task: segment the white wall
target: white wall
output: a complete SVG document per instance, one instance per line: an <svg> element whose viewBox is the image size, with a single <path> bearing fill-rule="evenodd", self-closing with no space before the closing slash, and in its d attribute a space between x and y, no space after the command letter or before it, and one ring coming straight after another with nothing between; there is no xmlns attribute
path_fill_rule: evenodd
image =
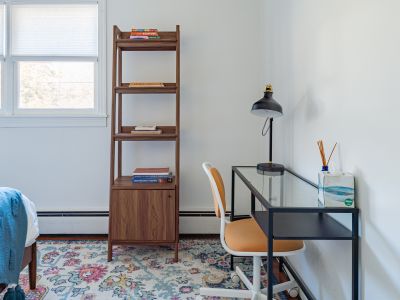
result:
<svg viewBox="0 0 400 300"><path fill-rule="evenodd" d="M176 24L181 24L181 125L182 129L181 148L181 210L212 210L209 187L200 165L205 159L214 162L221 170L229 187L231 165L256 163L264 155L262 151L264 143L259 134L263 121L249 113L252 103L261 97L264 84L263 67L263 21L262 0L252 1L251 5L245 0L235 1L191 0L113 0L107 2L107 90L107 100L110 107L112 25L117 24L122 30L130 30L131 26L144 27L156 27L163 30L174 30ZM36 203L38 210L108 210L109 180L109 145L110 127L104 128L0 128L0 139L2 143L0 150L0 184L19 188ZM126 124L140 123L147 121L170 124L174 121L174 97L170 95L138 96L127 98L127 113L123 116ZM174 80L174 57L172 53L130 53L126 65L125 80ZM125 148L127 154L124 172L129 174L134 166L161 165L173 166L173 144L153 143L132 148L132 143ZM78 227L75 219L64 218L61 225L54 225L60 218L42 218L42 232L92 232L94 227L98 232L107 231L106 218L97 221L80 219ZM134 160L133 152L140 158Z"/></svg>
<svg viewBox="0 0 400 300"><path fill-rule="evenodd" d="M228 186L230 179L230 165L241 164L255 163L261 155L260 132L262 121L249 113L252 102L262 97L264 82L262 65L259 60L262 56L263 36L262 31L254 30L248 31L247 28L262 28L262 1L255 1L251 6L245 1L217 1L139 0L141 1L119 0L108 4L108 27L116 23L122 30L129 30L133 24L137 27L155 27L174 31L176 23L181 25L181 127L181 210L208 210L212 208L209 198L209 188L201 167L201 162L208 160L215 163L221 170ZM126 57L128 62L124 80L174 81L174 70L175 66L174 53L128 53ZM133 96L126 99L129 109L124 117L127 122L160 121L160 124L174 124L174 95L161 95L157 96ZM138 147L128 143L129 153L137 151L141 154L136 160L132 155L128 158L125 170L128 174L135 165L157 164L159 160L173 166L173 143L167 146L163 143L143 143ZM158 157L149 160L145 156ZM154 145L161 148L154 150ZM112 39L110 30L108 38ZM251 157L248 152L256 154Z"/></svg>
<svg viewBox="0 0 400 300"><path fill-rule="evenodd" d="M285 119L287 125L285 142L288 146L286 163L296 171L315 182L321 165L315 140L322 138L331 146L336 140L340 144L336 167L355 173L357 188L357 204L361 211L361 299L400 299L400 242L398 231L400 224L398 213L400 206L397 195L399 160L398 156L400 123L398 119L400 86L398 82L400 77L400 22L398 17L400 2L394 0L374 1L370 0L334 1L300 0L267 0L265 9L266 13L267 77L275 84L276 98L289 103ZM309 242L305 255L292 259L318 299L350 299L350 252L350 242Z"/></svg>

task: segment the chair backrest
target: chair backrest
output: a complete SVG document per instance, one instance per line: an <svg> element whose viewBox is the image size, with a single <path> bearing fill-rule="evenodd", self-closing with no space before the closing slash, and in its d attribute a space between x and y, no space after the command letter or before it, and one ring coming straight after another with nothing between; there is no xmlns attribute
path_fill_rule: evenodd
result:
<svg viewBox="0 0 400 300"><path fill-rule="evenodd" d="M218 170L209 163L205 161L202 166L209 179L213 196L215 213L218 218L225 217L226 206L225 195L225 190L223 180Z"/></svg>

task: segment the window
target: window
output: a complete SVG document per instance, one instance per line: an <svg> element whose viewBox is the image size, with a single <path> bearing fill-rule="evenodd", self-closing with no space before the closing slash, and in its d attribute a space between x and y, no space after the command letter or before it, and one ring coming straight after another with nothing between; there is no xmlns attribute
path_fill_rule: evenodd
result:
<svg viewBox="0 0 400 300"><path fill-rule="evenodd" d="M67 117L72 117L75 125L79 125L79 118L85 118L105 126L105 113L104 88L105 84L101 84L105 77L103 60L104 54L102 27L104 23L102 1L87 0L61 1L46 2L38 0L29 1L11 0L0 5L0 41L5 41L0 48L0 55L2 56L0 85L2 98L0 110L0 126L14 118L19 119L18 124L23 124L20 119L35 120L52 117L54 122L58 123L57 119L65 121Z"/></svg>
<svg viewBox="0 0 400 300"><path fill-rule="evenodd" d="M95 104L94 99L94 62L76 62L66 61L62 62L54 61L35 62L29 61L18 62L18 89L17 93L19 109L93 109Z"/></svg>

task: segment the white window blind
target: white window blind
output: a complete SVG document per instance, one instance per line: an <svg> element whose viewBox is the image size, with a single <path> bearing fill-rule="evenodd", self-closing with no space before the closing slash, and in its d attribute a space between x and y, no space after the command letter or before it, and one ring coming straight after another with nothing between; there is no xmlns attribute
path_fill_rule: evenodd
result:
<svg viewBox="0 0 400 300"><path fill-rule="evenodd" d="M11 54L15 56L87 56L96 57L98 54L98 9L97 4L73 5L75 4L37 4L33 5L25 4L16 4L11 6Z"/></svg>
<svg viewBox="0 0 400 300"><path fill-rule="evenodd" d="M0 56L4 56L4 20L5 6L4 4L0 4Z"/></svg>

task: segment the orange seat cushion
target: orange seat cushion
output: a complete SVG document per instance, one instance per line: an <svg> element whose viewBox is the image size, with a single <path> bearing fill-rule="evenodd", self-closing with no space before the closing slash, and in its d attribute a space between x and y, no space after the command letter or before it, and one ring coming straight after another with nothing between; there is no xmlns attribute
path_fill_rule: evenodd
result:
<svg viewBox="0 0 400 300"><path fill-rule="evenodd" d="M225 241L228 247L234 251L247 252L267 252L268 248L267 244L268 240L266 236L253 218L252 218L235 221L227 224L225 228ZM286 252L298 250L304 247L303 241L299 240L274 240L273 247L273 252Z"/></svg>

